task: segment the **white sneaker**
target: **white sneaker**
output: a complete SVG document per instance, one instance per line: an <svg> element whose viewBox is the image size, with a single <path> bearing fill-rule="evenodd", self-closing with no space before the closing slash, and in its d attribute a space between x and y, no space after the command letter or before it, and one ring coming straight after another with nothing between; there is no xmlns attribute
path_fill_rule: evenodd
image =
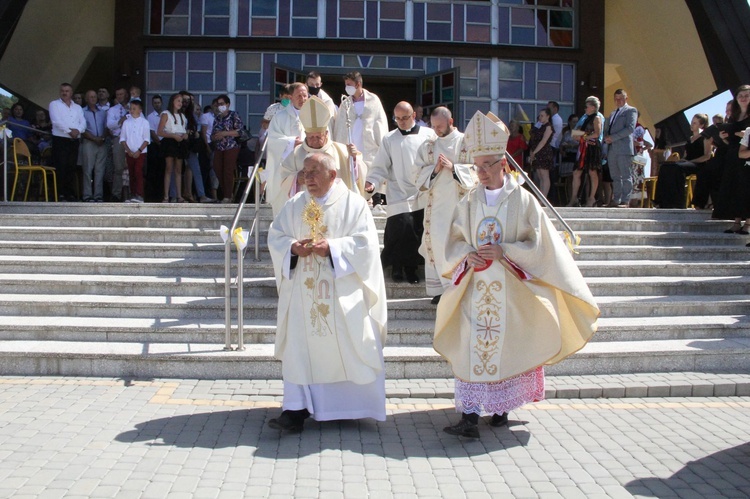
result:
<svg viewBox="0 0 750 499"><path fill-rule="evenodd" d="M132 199L127 199L123 202L126 203L132 203L135 201Z"/></svg>
<svg viewBox="0 0 750 499"><path fill-rule="evenodd" d="M144 203L144 201L142 197L140 196L135 196L135 197L131 199L131 202L140 204Z"/></svg>

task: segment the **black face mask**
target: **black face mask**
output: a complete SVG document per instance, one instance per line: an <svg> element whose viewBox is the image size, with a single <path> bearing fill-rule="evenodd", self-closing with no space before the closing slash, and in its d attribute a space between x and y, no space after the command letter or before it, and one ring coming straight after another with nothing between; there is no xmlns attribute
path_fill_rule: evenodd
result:
<svg viewBox="0 0 750 499"><path fill-rule="evenodd" d="M317 96L321 88L322 87L312 87L308 86L308 91L309 95Z"/></svg>

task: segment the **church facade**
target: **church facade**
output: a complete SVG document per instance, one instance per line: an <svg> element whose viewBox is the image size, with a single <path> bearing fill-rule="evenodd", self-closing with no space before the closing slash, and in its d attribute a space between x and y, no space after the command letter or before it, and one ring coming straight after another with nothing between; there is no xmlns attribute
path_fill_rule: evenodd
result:
<svg viewBox="0 0 750 499"><path fill-rule="evenodd" d="M123 84L142 85L148 98L155 94L167 95L185 89L197 95L204 106L219 94L227 93L245 122L257 131L264 110L277 97L280 86L303 78L312 69L323 75L323 88L338 101L344 87L342 76L351 71L362 72L365 87L381 96L388 114L400 99L424 106L427 112L439 104L450 107L460 129L477 110L494 112L504 120L532 121L550 99L559 102L562 117L579 111L587 95L602 96L604 73L604 2L573 0L492 0L488 1L392 0L148 0L144 2L117 1L115 5L115 66Z"/></svg>

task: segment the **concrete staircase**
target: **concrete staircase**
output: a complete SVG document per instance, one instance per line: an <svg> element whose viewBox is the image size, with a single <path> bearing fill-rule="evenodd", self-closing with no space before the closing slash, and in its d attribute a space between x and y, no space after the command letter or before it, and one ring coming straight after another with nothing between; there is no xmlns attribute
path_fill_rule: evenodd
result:
<svg viewBox="0 0 750 499"><path fill-rule="evenodd" d="M231 219L235 207L223 205L135 205L14 203L0 205L0 375L83 375L88 376L277 379L280 365L272 357L277 298L264 236L270 220L270 208L263 207L261 262L245 259L245 352L224 352L223 246L217 228ZM576 259L602 310L599 333L584 350L546 371L558 377L670 372L750 373L750 251L743 236L722 233L728 224L710 220L707 212L676 210L604 209L577 208L560 210L583 240ZM421 286L388 281L389 335L385 352L388 378L450 378L450 369L431 347L435 309ZM376 219L381 233L386 219Z"/></svg>

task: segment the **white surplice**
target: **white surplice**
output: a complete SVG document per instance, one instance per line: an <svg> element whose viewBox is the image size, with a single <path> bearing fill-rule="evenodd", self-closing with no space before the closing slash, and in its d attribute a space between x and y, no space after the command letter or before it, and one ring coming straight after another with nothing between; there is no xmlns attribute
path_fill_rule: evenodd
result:
<svg viewBox="0 0 750 499"><path fill-rule="evenodd" d="M425 141L436 137L435 133L430 128L420 127L416 133L402 134L400 129L396 129L390 132L384 137L378 152L369 167L367 180L374 185L376 192L385 182L387 199L386 212L388 217L418 210L417 201L418 190L416 184L417 179L420 169L416 164L417 151Z"/></svg>
<svg viewBox="0 0 750 499"><path fill-rule="evenodd" d="M296 138L305 139L305 131L299 119L299 111L291 103L276 113L270 122L267 135L268 146L267 144L266 175L267 180L266 189L266 200L272 204L274 217L278 214L288 198L288 194L281 191L281 164L286 157L293 152Z"/></svg>

